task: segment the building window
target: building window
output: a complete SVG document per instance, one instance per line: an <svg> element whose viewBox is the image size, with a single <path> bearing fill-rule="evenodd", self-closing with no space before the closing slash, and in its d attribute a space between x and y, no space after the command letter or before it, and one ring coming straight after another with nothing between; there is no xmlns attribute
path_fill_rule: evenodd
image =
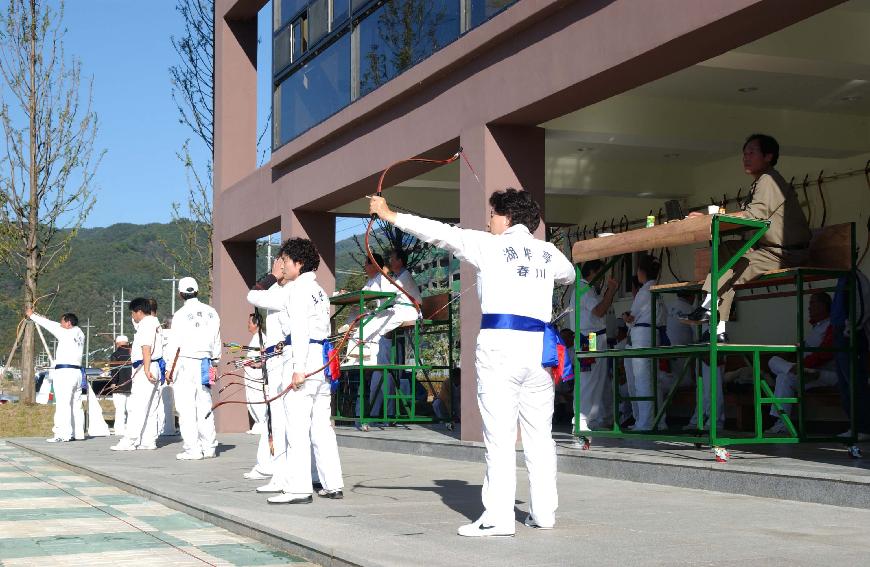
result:
<svg viewBox="0 0 870 567"><path fill-rule="evenodd" d="M273 41L273 73L277 73L291 63L291 58L292 50L291 43L292 37L291 32L291 28L287 27L277 34Z"/></svg>
<svg viewBox="0 0 870 567"><path fill-rule="evenodd" d="M467 27L473 28L483 23L515 2L517 0L467 0L467 12L469 20Z"/></svg>
<svg viewBox="0 0 870 567"><path fill-rule="evenodd" d="M308 11L308 45L314 45L328 33L329 29L329 0L316 0L310 4Z"/></svg>
<svg viewBox="0 0 870 567"><path fill-rule="evenodd" d="M305 8L309 0L273 0L273 18L274 28L276 31L296 16L299 12Z"/></svg>
<svg viewBox="0 0 870 567"><path fill-rule="evenodd" d="M460 3L456 0L394 0L381 6L359 24L359 95L363 96L424 59L457 38L460 33Z"/></svg>
<svg viewBox="0 0 870 567"><path fill-rule="evenodd" d="M276 129L279 135L276 139L279 145L291 140L333 114L350 103L350 34L345 34L336 41L296 70L279 85L276 101L280 106L279 118L281 122Z"/></svg>
<svg viewBox="0 0 870 567"><path fill-rule="evenodd" d="M379 87L518 0L273 0L273 119L273 151L347 105Z"/></svg>

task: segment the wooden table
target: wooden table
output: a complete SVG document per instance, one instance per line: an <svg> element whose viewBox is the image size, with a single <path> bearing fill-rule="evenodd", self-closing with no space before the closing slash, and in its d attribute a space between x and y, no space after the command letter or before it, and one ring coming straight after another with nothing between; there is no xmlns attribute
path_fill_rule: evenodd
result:
<svg viewBox="0 0 870 567"><path fill-rule="evenodd" d="M572 259L575 264L634 252L706 242L710 241L712 220L715 215L705 215L671 222L647 228L641 228L605 237L599 237L576 242L572 249ZM720 232L729 232L747 230L746 226L723 221L728 215L718 215L724 219L720 223Z"/></svg>

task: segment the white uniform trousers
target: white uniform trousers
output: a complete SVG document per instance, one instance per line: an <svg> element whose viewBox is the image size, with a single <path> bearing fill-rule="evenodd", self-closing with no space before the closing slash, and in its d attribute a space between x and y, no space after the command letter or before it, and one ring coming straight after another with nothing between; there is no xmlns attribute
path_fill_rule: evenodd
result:
<svg viewBox="0 0 870 567"><path fill-rule="evenodd" d="M482 417L484 440L486 448L486 471L482 491L482 500L485 510L481 521L487 524L512 528L515 520L514 510L516 486L516 454L517 424L519 419L523 448L530 486L530 513L540 525L551 526L555 523L555 512L558 505L556 482L556 459L555 444L552 438L552 418L554 407L554 384L550 373L541 366L542 334L507 330L482 330L478 338L475 364L478 377L478 403Z"/></svg>
<svg viewBox="0 0 870 567"><path fill-rule="evenodd" d="M590 371L579 372L580 402L580 430L586 430L602 427L606 418L608 402L605 398L608 374L608 359L597 359L592 363Z"/></svg>
<svg viewBox="0 0 870 567"><path fill-rule="evenodd" d="M283 485L283 480L286 476L286 463L287 451L283 397L270 402L274 455L271 455L268 438L268 428L265 415L265 404L258 405L264 410L264 421L258 446L255 469L261 473L273 475L272 482L279 485ZM269 384L267 388L267 396L272 398L284 389L283 372L285 361L283 356L275 356L267 359Z"/></svg>
<svg viewBox="0 0 870 567"><path fill-rule="evenodd" d="M653 397L652 370L653 359L647 358L630 358L632 369L632 378L629 382L629 392L632 397ZM654 414L654 403L650 401L638 401L632 403L635 420L633 429L641 431L652 429ZM630 331L631 343L631 348L643 348L651 346L651 336L649 327L632 327Z"/></svg>
<svg viewBox="0 0 870 567"><path fill-rule="evenodd" d="M711 416L711 376L710 367L707 363L701 362L701 374L703 395L702 400L704 415L704 421L701 425L705 430L708 426L707 422ZM716 407L717 431L724 427L725 419L724 396L723 388L725 368L723 364L717 367L717 403ZM698 422L697 408L695 406L692 418L688 421L690 426L696 426Z"/></svg>
<svg viewBox="0 0 870 567"><path fill-rule="evenodd" d="M391 372L384 372L377 370L372 372L370 386L370 391L368 399L372 409L370 414L372 417L381 415L383 402L383 394L385 390L389 396L395 394L395 384ZM382 365L390 364L391 353L392 349L392 340L387 337L381 337L378 344L377 364ZM387 410L387 415L391 416L395 415L395 404L394 400L389 400ZM403 361L397 361L401 364Z"/></svg>
<svg viewBox="0 0 870 567"><path fill-rule="evenodd" d="M794 363L786 360L781 357L775 356L770 359L768 365L770 369L776 376L774 396L778 398L797 397L799 386L797 375L791 369ZM807 380L804 386L805 390L828 386L833 386L837 384L837 375L835 371L821 370L815 380ZM782 406L785 412L790 415L792 404L783 402ZM771 404L770 415L778 418L779 414L775 405Z"/></svg>
<svg viewBox="0 0 870 567"><path fill-rule="evenodd" d="M130 395L125 393L116 393L118 392L112 394L112 400L115 410L114 427L114 435L119 436L124 436L128 415L128 402Z"/></svg>
<svg viewBox="0 0 870 567"><path fill-rule="evenodd" d="M210 388L202 384L201 359L179 357L176 367L174 382L173 386L176 409L179 415L179 423L185 451L192 454L212 454L217 446L214 418L211 408L213 403Z"/></svg>
<svg viewBox="0 0 870 567"><path fill-rule="evenodd" d="M124 437L134 446L155 446L158 433L157 412L159 408L159 394L158 383L152 383L147 379L143 367L139 365L133 372L130 397L128 401L128 419ZM151 375L159 380L160 372L157 362L151 362Z"/></svg>
<svg viewBox="0 0 870 567"><path fill-rule="evenodd" d="M77 369L54 369L50 371L54 390L55 406L53 433L55 437L67 440L73 440L77 424L80 431L80 438L84 438L83 428L84 424L84 415L81 405L80 385L81 381L81 371Z"/></svg>
<svg viewBox="0 0 870 567"><path fill-rule="evenodd" d="M263 424L258 445L255 469L263 474L273 475L273 482L280 485L285 471L287 446L286 446L285 423L283 399L280 398L270 403L273 438L274 456L270 451L268 437L268 425L266 421L265 404L260 404L264 413ZM281 355L267 359L269 383L267 390L267 397L273 397L283 389L283 375L284 359ZM249 392L249 399L256 401L258 395L254 392Z"/></svg>
<svg viewBox="0 0 870 567"><path fill-rule="evenodd" d="M249 403L247 407L251 419L253 423L252 428L255 432L261 432L261 428L265 428L266 411L267 407L265 404L251 404ZM262 402L263 398L262 391L262 383L248 378L248 372L246 369L244 382L245 386L245 397L250 402ZM253 376L254 378L261 379L262 375L258 370Z"/></svg>
<svg viewBox="0 0 870 567"><path fill-rule="evenodd" d="M73 401L72 410L74 433L74 438L77 440L82 440L86 438L86 432L85 428L86 422L85 414L83 408L83 398L80 384L81 377L79 373L79 380L78 387L74 388L73 393Z"/></svg>
<svg viewBox="0 0 870 567"><path fill-rule="evenodd" d="M322 372L307 379L299 390L292 390L283 398L285 411L288 452L286 467L287 477L282 479L283 492L298 495L308 495L312 493L312 452L316 463L316 469L321 483L326 490L337 490L343 488L342 474L335 433L331 423L331 387ZM322 354L317 344L311 346L307 368L316 368L322 365ZM285 371L285 379L289 381L291 374L289 365Z"/></svg>

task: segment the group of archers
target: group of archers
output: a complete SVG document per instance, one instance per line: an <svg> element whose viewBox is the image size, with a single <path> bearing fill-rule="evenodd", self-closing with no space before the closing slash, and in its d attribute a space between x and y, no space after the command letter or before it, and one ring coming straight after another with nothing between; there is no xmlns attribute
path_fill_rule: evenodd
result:
<svg viewBox="0 0 870 567"><path fill-rule="evenodd" d="M475 352L476 387L486 450L486 468L482 491L483 514L475 522L459 527L458 535L470 537L511 536L515 534L515 447L518 422L530 480L529 510L523 525L532 529L552 529L556 523L557 497L556 452L551 432L554 407L554 379L543 362L550 353L544 330L553 317L554 286L570 286L575 280L575 265L555 246L532 236L541 222L539 205L525 191L508 188L490 195L491 215L488 232L461 228L417 216L394 212L382 196L371 197L370 213L421 240L447 250L475 268L482 319ZM269 385L268 426L262 428L255 464L244 478L266 482L255 491L268 494L269 504L309 504L315 495L327 499L343 498L344 483L335 434L330 418L331 383L324 370L324 343L330 335L330 302L315 277L320 257L312 241L294 237L283 243L271 273L256 283L247 296L249 303L266 311L265 332L258 332L259 318L252 315L249 326ZM210 387L221 348L219 317L215 310L198 300L196 280L184 277L178 284L184 304L173 316L170 334L159 325L153 300L137 298L128 305L136 331L130 350L131 389L126 404L126 425L114 427L123 434L113 451L153 450L160 426L161 377L170 372L184 449L176 458L193 461L214 457L217 447ZM770 230L721 281L719 340L727 340L725 328L734 286L770 269L798 265L806 254L811 232L793 190L775 168L780 150L773 137L753 134L743 146L743 169L755 179L747 200L733 214L770 221ZM57 401L54 442L69 441L73 438L71 394L79 380L83 340L74 315L65 315L58 325L28 311L27 315L58 338L54 383ZM646 346L651 324L649 287L657 278L658 266L649 258L638 261L638 289L630 311L622 315L632 347ZM615 295L615 282L609 281L581 304L580 333L604 331L603 317ZM831 321L831 298L821 293L810 310L820 343L827 337L842 342L844 320ZM601 359L579 370L584 389L594 393L581 407L583 426L598 419L601 372ZM649 360L635 359L629 386L638 397L650 391ZM682 317L689 323L704 324L711 308L708 295L696 306L692 303ZM635 429L650 428L651 401L634 404ZM794 386L792 365L783 361L776 393ZM601 267L591 262L581 272L590 281ZM415 289L399 263L395 278ZM378 327L381 335L396 326L386 319ZM865 407L866 392L858 388L859 407ZM813 362L830 371L830 359ZM368 269L371 286L380 274ZM377 345L378 337L367 336L368 345ZM862 422L861 433L870 432Z"/></svg>

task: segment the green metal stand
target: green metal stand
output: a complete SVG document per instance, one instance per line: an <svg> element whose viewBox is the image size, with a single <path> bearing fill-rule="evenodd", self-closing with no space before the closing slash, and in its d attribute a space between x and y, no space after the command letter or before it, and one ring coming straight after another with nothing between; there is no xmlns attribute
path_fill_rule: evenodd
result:
<svg viewBox="0 0 870 567"><path fill-rule="evenodd" d="M842 438L810 436L806 433L804 354L814 352L850 352L850 387L852 392L853 410L850 414L851 430L855 433L854 390L856 357L855 328L856 299L855 266L857 261L854 224L852 230L852 267L848 270L797 268L763 276L758 280L790 278L794 285L797 304L797 342L793 345L740 344L722 344L717 342L716 333L711 331L709 343L673 346L656 346L656 325L649 326L653 335L651 348L581 352L579 332L575 340L575 368L579 369L579 360L591 358L613 360L613 408L614 422L610 430L580 431L580 418L575 419L574 435L582 438L595 437L640 438L656 441L682 441L719 447L742 444L797 443L803 441L829 441L844 442ZM808 348L805 343L803 297L809 292L822 291L822 288L805 289L807 278L817 281L847 277L850 330L848 348ZM742 432L738 435L726 435L717 428L717 403L719 376L717 361L722 354L745 354L751 362L753 373L753 405L755 424L753 432ZM711 275L710 306L718 305L718 281L767 231L769 222L726 215L714 215L711 227ZM632 358L668 358L687 357L677 380L659 408L657 364L653 364L653 397L622 397L619 392L617 362ZM657 426L665 414L683 377L698 360L710 361L710 403L709 430L704 430L703 390L701 386L701 376L697 376L696 398L699 424L698 431L658 430ZM793 353L797 359L796 370L799 381L798 397L776 398L761 374L762 353ZM652 431L623 431L619 423L619 406L622 401L652 401L654 405L654 425ZM722 223L727 223L729 231L748 232L748 237L736 253L720 265ZM765 436L762 424L763 406L772 406L779 410L788 431L784 436ZM660 291L653 291L652 322L656 321L656 294L699 289L698 284L690 283L683 286L671 286ZM590 286L577 286L575 293L576 328L580 329L580 302ZM579 416L582 396L580 377L578 372L575 387L575 416ZM797 409L797 424L784 412L782 404L794 404ZM715 331L720 316L715 308L710 311L709 329ZM619 258L612 258L598 276L603 275ZM581 271L578 265L577 275L579 281Z"/></svg>
<svg viewBox="0 0 870 567"><path fill-rule="evenodd" d="M453 323L450 311L444 320L432 320L418 319L411 325L400 326L391 333L393 337L389 358L386 363L367 364L365 359L363 339L365 327L377 316L395 305L398 299L397 293L363 291L334 296L331 303L341 306L332 318L338 317L349 304L347 299L356 299L355 303L360 313L368 313L360 321L356 331L358 363L348 365L342 364L342 381L336 396L333 418L337 421L353 421L363 426L370 423L426 423L437 421L430 415L422 415L417 402L418 378L431 383L431 371L448 370L454 368L453 345ZM448 354L446 364L427 364L423 362L421 338L446 333L448 342ZM379 391L373 396L369 394L370 382L377 371L381 372ZM407 394L402 391L401 384L403 375L408 376L409 386ZM382 402L378 415L371 414L378 395ZM399 340L404 341L404 360L400 360ZM382 300L380 304L366 309L373 300ZM356 388L349 378L355 377ZM391 404L395 413L390 415ZM355 350L349 347L348 354Z"/></svg>

